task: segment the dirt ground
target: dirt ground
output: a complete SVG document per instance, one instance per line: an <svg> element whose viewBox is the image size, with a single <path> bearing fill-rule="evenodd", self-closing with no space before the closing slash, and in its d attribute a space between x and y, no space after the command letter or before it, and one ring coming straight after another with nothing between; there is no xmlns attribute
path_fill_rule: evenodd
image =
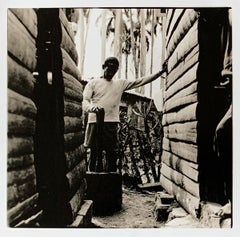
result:
<svg viewBox="0 0 240 237"><path fill-rule="evenodd" d="M122 204L122 209L110 216L95 216L91 219L96 226L104 228L158 228L167 227L166 222L159 222L155 220L154 215L155 192L148 192L142 193L135 190L131 190L123 187ZM181 219L181 221L175 221L173 225L174 226L170 225L170 227L199 227L197 223L188 215L184 218L186 219Z"/></svg>

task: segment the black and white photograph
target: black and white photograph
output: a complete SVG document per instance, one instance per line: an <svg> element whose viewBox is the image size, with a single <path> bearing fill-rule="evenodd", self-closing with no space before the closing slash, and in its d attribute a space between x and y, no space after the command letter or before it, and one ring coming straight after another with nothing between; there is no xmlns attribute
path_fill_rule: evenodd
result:
<svg viewBox="0 0 240 237"><path fill-rule="evenodd" d="M19 230L64 229L64 233L79 230L79 235L85 236L80 230L89 230L148 229L195 229L232 230L240 225L234 218L238 211L233 206L240 200L235 194L234 160L240 158L234 156L233 115L237 104L233 99L234 85L237 75L233 72L234 12L231 4L218 4L209 6L181 5L168 6L159 2L154 5L81 5L64 6L60 5L37 7L29 5L6 7L6 46L5 50L6 72L6 148L5 167L6 179L2 185L6 190L4 223L9 230Z"/></svg>

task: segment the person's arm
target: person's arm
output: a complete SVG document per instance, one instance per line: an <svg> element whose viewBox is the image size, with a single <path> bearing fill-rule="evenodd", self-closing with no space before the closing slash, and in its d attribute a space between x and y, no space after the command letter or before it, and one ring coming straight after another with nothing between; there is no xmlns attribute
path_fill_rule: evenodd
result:
<svg viewBox="0 0 240 237"><path fill-rule="evenodd" d="M159 77L165 72L167 71L167 60L163 65L163 69L156 73L152 74L151 75L142 77L136 80L129 81L131 80L126 81L126 84L124 90L127 90L139 87L149 83L155 80Z"/></svg>
<svg viewBox="0 0 240 237"><path fill-rule="evenodd" d="M102 106L96 105L91 104L91 100L93 93L92 87L91 83L88 83L85 87L85 88L83 92L83 99L82 106L84 111L89 112L95 112L103 107L100 107Z"/></svg>
<svg viewBox="0 0 240 237"><path fill-rule="evenodd" d="M155 80L160 76L162 75L163 71L160 71L154 74L152 74L148 76L142 77L138 79L133 81L129 81L129 82L126 88L124 89L127 90L139 87L149 83Z"/></svg>

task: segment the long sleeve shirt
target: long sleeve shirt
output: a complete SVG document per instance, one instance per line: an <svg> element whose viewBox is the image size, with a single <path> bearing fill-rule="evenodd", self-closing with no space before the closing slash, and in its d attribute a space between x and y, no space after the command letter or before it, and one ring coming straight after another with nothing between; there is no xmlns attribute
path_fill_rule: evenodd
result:
<svg viewBox="0 0 240 237"><path fill-rule="evenodd" d="M105 117L104 122L119 122L119 107L122 95L124 91L139 87L148 83L154 80L161 75L161 71L155 74L147 77L143 77L136 80L112 79L114 80L109 81L103 78L96 78L89 81L84 90L83 95L83 109L88 112L90 111L92 107L98 105L104 108L105 113ZM96 113L88 113L88 123L96 123Z"/></svg>

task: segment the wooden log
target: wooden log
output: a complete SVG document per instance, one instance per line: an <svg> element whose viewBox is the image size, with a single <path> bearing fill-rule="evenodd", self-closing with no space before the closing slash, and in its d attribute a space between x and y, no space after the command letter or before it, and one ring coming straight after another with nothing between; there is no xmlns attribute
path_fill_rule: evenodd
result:
<svg viewBox="0 0 240 237"><path fill-rule="evenodd" d="M14 184L20 184L25 183L29 181L34 180L36 178L36 174L34 165L33 164L27 167L22 167L16 170L11 170L8 166L7 179L7 185L10 186Z"/></svg>
<svg viewBox="0 0 240 237"><path fill-rule="evenodd" d="M34 164L34 155L32 154L28 154L24 155L16 157L8 157L7 160L7 165L8 169L14 169L22 167L30 166L30 165Z"/></svg>
<svg viewBox="0 0 240 237"><path fill-rule="evenodd" d="M162 129L164 129L164 136L169 139L172 140L184 141L195 144L197 143L197 121L191 121L193 122L179 123L175 123L168 126L166 126Z"/></svg>
<svg viewBox="0 0 240 237"><path fill-rule="evenodd" d="M61 47L66 50L66 51L70 56L75 63L76 65L78 62L78 55L74 41L72 41L72 40L65 28L63 24L61 24L62 34L62 36Z"/></svg>
<svg viewBox="0 0 240 237"><path fill-rule="evenodd" d="M195 21L196 21L198 16L197 12L193 9L186 9L181 17L176 29L173 33L171 39L168 43L167 48L167 53L168 57L170 56L176 47L179 43L185 36L189 30L193 25Z"/></svg>
<svg viewBox="0 0 240 237"><path fill-rule="evenodd" d="M169 9L167 9L166 12L166 38L168 34L169 36L169 29L171 25L171 21L172 21L175 9L173 8Z"/></svg>
<svg viewBox="0 0 240 237"><path fill-rule="evenodd" d="M197 120L197 116L196 111L197 113L197 108L198 102L196 102L194 103L189 105L176 112L165 113L163 114L163 118L162 122L163 126L168 125L174 123L181 123L185 122L196 121Z"/></svg>
<svg viewBox="0 0 240 237"><path fill-rule="evenodd" d="M71 28L67 18L63 10L61 9L60 8L59 14L59 18L64 27L66 31L69 35L73 42L74 42L74 33Z"/></svg>
<svg viewBox="0 0 240 237"><path fill-rule="evenodd" d="M21 220L26 216L27 216L28 213L33 211L36 207L38 198L38 194L37 193L22 202L17 204L17 205L13 207L7 211L8 224L11 226L13 226L13 223L19 222Z"/></svg>
<svg viewBox="0 0 240 237"><path fill-rule="evenodd" d="M15 61L9 56L8 57L8 88L9 88L19 93L20 94L29 98L32 98L33 96L34 85L33 80L33 76L31 72L19 64Z"/></svg>
<svg viewBox="0 0 240 237"><path fill-rule="evenodd" d="M8 113L8 134L11 135L20 135L29 136L34 135L35 131L35 122L33 119L20 115L16 114Z"/></svg>
<svg viewBox="0 0 240 237"><path fill-rule="evenodd" d="M186 210L195 217L197 217L197 214L199 210L200 204L200 198L195 197L185 190L183 189L179 186L172 182L168 179L162 175L161 174L160 181L165 190L169 193L175 196L176 199L184 208Z"/></svg>
<svg viewBox="0 0 240 237"><path fill-rule="evenodd" d="M84 141L84 131L79 131L81 132L77 132L64 134L64 138L65 144L64 143L65 151L67 151L72 150L81 145Z"/></svg>
<svg viewBox="0 0 240 237"><path fill-rule="evenodd" d="M38 33L37 26L37 16L35 10L31 8L13 8L9 9L21 22L33 37L36 38L37 36L37 31Z"/></svg>
<svg viewBox="0 0 240 237"><path fill-rule="evenodd" d="M164 150L161 157L161 161L165 164L177 171L185 175L189 178L197 182L199 181L199 177L198 164L184 160L177 156L169 152L165 151Z"/></svg>
<svg viewBox="0 0 240 237"><path fill-rule="evenodd" d="M161 169L160 173L180 187L188 192L194 196L198 198L200 197L200 193L199 186L200 184L190 179L186 176L184 174L180 173L177 171L168 166L164 163L162 163Z"/></svg>
<svg viewBox="0 0 240 237"><path fill-rule="evenodd" d="M166 45L168 48L168 44L171 39L172 36L178 25L178 24L184 13L185 9L175 9L173 13L173 15L171 21L172 22L169 22L168 32L166 38Z"/></svg>
<svg viewBox="0 0 240 237"><path fill-rule="evenodd" d="M8 137L8 156L11 157L16 157L28 154L32 154L33 152L33 137Z"/></svg>
<svg viewBox="0 0 240 237"><path fill-rule="evenodd" d="M198 45L198 35L197 22L195 22L194 25L193 25L185 36L183 40L177 45L171 56L168 60L168 69L169 73L173 68L175 68L179 62L180 61L184 60L189 53L194 47Z"/></svg>
<svg viewBox="0 0 240 237"><path fill-rule="evenodd" d="M81 94L82 94L83 90L83 85L74 77L70 74L67 73L63 71L62 73L63 75L64 86L76 91Z"/></svg>
<svg viewBox="0 0 240 237"><path fill-rule="evenodd" d="M64 116L64 133L78 132L82 130L82 128L83 122L81 116L80 118L74 117Z"/></svg>
<svg viewBox="0 0 240 237"><path fill-rule="evenodd" d="M164 150L174 154L175 155L179 156L186 160L197 163L198 161L198 150L196 145L182 142L178 141L180 142L171 141L165 137L163 139L163 148Z"/></svg>
<svg viewBox="0 0 240 237"><path fill-rule="evenodd" d="M64 103L64 116L77 117L81 117L82 115L82 105L81 103L77 103L73 101L68 100L70 99L65 98Z"/></svg>
<svg viewBox="0 0 240 237"><path fill-rule="evenodd" d="M25 97L9 89L8 90L8 112L11 113L20 115L35 119L36 113L37 112L36 107L34 103L31 99Z"/></svg>
<svg viewBox="0 0 240 237"><path fill-rule="evenodd" d="M35 41L31 36L27 30L18 19L11 11L8 11L8 29L7 33L8 41L8 52L15 56L24 66L26 66L30 71L34 71L36 67L36 52Z"/></svg>
<svg viewBox="0 0 240 237"><path fill-rule="evenodd" d="M81 91L80 93L74 90L67 87L65 87L64 90L64 94L66 97L67 98L72 99L70 100L76 101L81 103L83 101L83 97Z"/></svg>
<svg viewBox="0 0 240 237"><path fill-rule="evenodd" d="M65 152L66 162L67 167L67 171L69 171L73 169L79 162L86 158L86 152L84 147L83 144L79 146L75 149L71 151Z"/></svg>
<svg viewBox="0 0 240 237"><path fill-rule="evenodd" d="M67 173L66 177L67 177L70 189L71 190L70 193L75 193L82 181L86 176L86 162L84 159L78 163L72 170Z"/></svg>
<svg viewBox="0 0 240 237"><path fill-rule="evenodd" d="M72 207L73 218L75 218L82 205L85 198L85 195L87 187L86 179L83 179L78 189L71 198L70 201L71 209Z"/></svg>
<svg viewBox="0 0 240 237"><path fill-rule="evenodd" d="M166 90L169 87L182 76L199 61L199 45L198 45L192 49L189 53L184 60L179 60L178 65L168 74L166 82Z"/></svg>
<svg viewBox="0 0 240 237"><path fill-rule="evenodd" d="M176 100L177 99L188 95L193 93L197 91L198 82L196 82L197 78L197 74L198 62L197 64L189 70L184 74L167 89L165 93L164 102L171 98Z"/></svg>
<svg viewBox="0 0 240 237"><path fill-rule="evenodd" d="M8 203L7 201L8 209L9 209L15 206L19 203L22 202L30 197L36 193L36 184L35 180L32 180L25 183L18 185L15 184L11 186L8 186L7 190L8 196Z"/></svg>
<svg viewBox="0 0 240 237"><path fill-rule="evenodd" d="M63 63L62 70L67 73L71 75L79 81L81 80L81 77L80 72L75 63L64 49L61 48L62 55L63 61Z"/></svg>
<svg viewBox="0 0 240 237"><path fill-rule="evenodd" d="M164 112L168 112L177 111L182 108L187 106L188 105L198 101L198 94L196 93L192 93L194 94L191 94L181 98L176 99L178 100L172 99L170 100L165 103L164 108Z"/></svg>

